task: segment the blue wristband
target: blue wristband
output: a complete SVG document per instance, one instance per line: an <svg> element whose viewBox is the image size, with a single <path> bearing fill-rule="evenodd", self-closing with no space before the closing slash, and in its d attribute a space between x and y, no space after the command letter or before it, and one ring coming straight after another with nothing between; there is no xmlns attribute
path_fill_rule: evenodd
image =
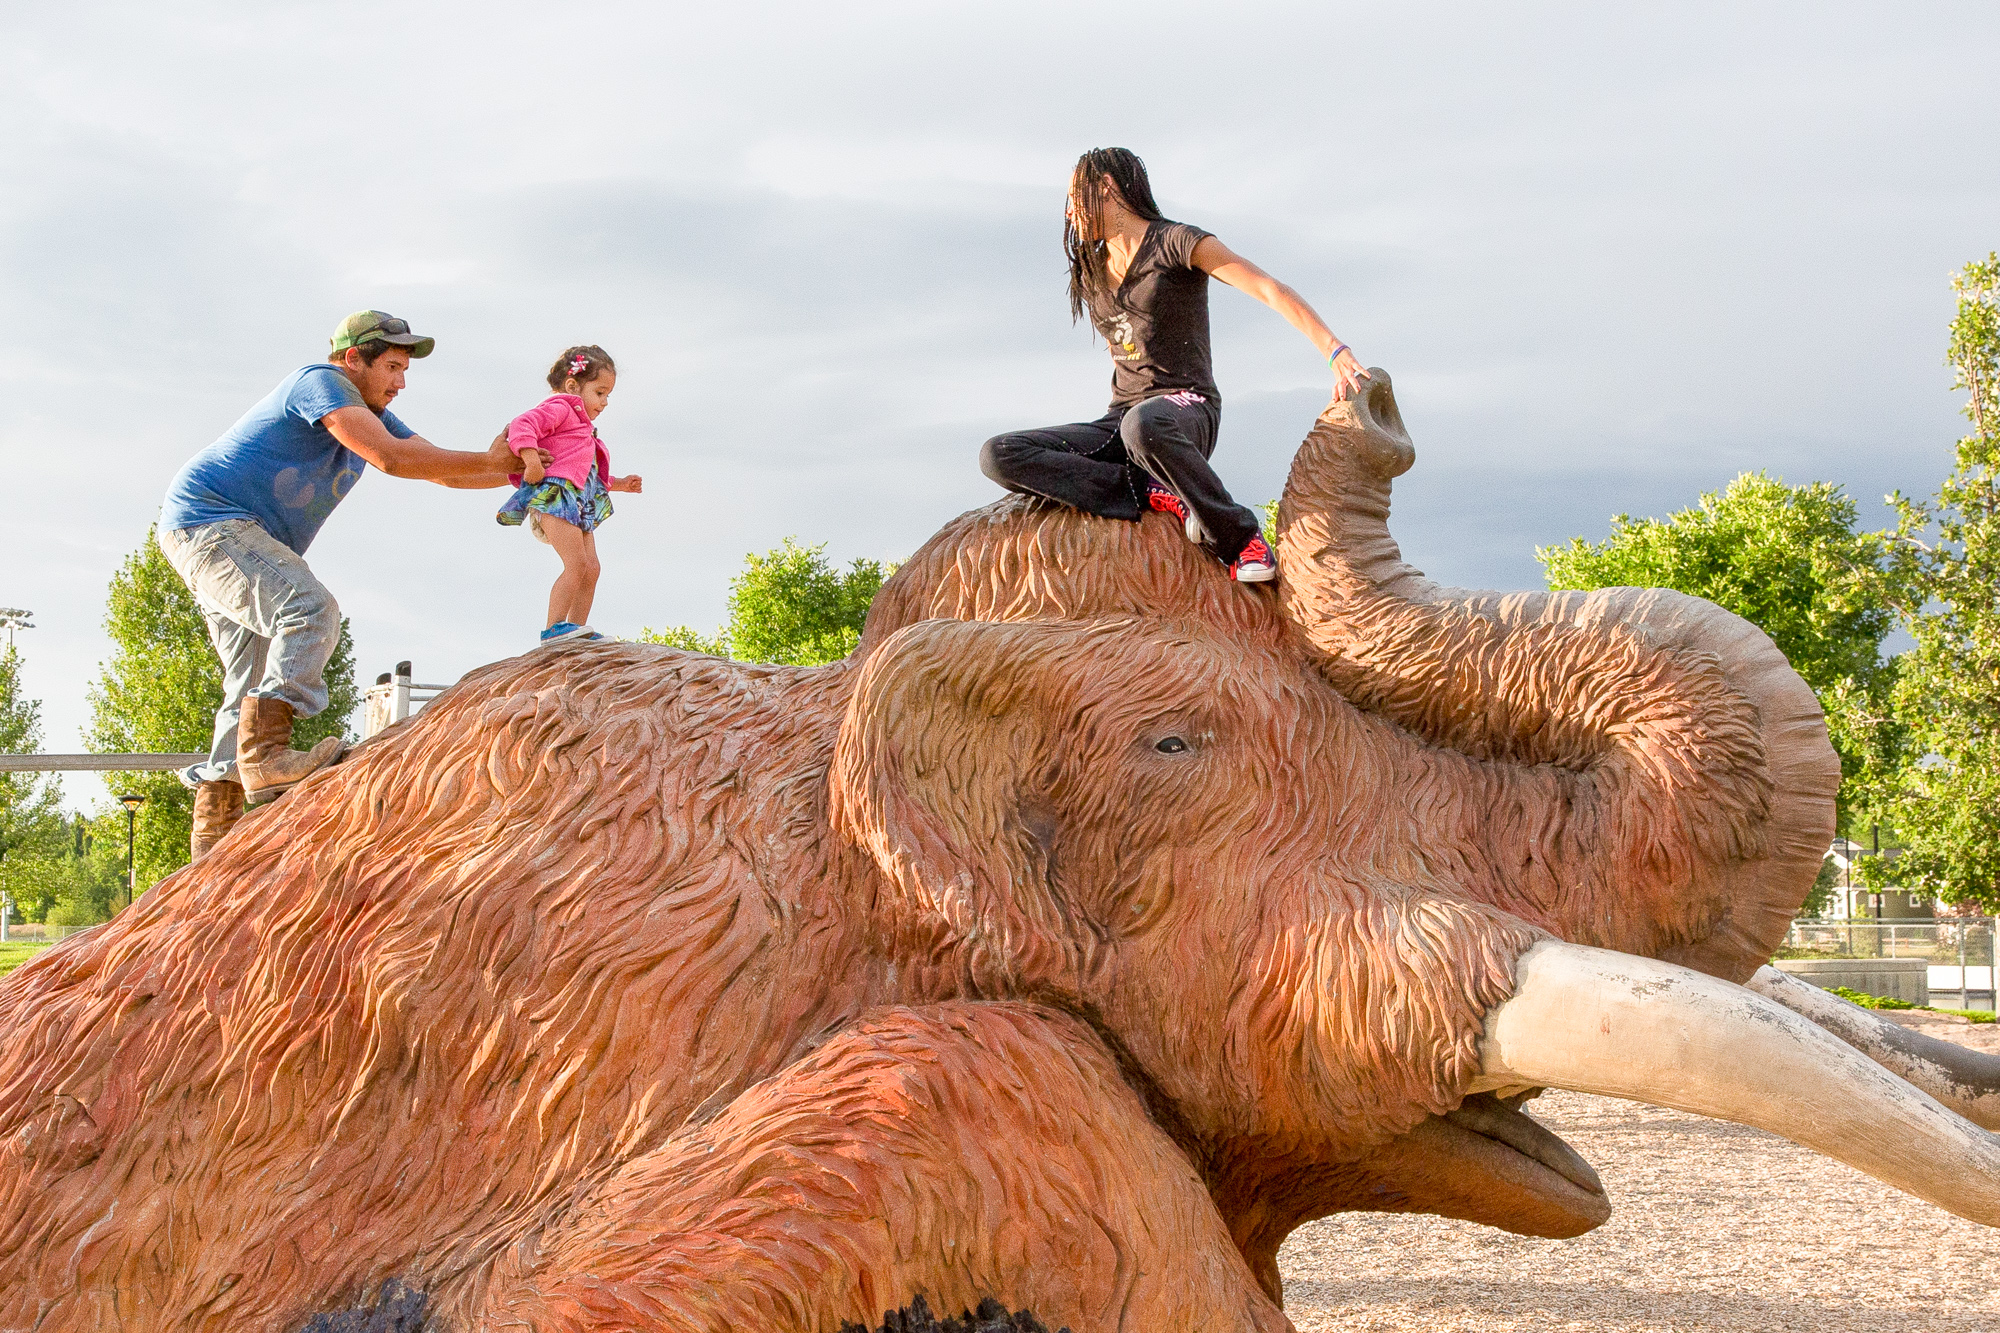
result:
<svg viewBox="0 0 2000 1333"><path fill-rule="evenodd" d="M1342 352L1350 350L1347 344L1342 343L1328 355L1328 364L1331 368L1334 363Z"/></svg>

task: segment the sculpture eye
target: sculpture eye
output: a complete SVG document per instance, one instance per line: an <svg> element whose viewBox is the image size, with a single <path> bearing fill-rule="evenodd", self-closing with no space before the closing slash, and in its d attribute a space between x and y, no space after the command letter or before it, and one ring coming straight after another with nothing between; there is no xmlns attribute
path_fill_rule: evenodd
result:
<svg viewBox="0 0 2000 1333"><path fill-rule="evenodd" d="M1186 752L1189 748L1186 742L1179 736L1168 736L1157 742L1155 746L1156 751L1165 754L1177 754Z"/></svg>

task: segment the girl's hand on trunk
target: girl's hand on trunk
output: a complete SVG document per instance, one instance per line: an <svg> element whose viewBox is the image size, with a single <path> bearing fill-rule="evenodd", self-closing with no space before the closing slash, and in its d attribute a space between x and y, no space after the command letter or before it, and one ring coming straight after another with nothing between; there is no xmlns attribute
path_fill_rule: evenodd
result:
<svg viewBox="0 0 2000 1333"><path fill-rule="evenodd" d="M1335 379L1333 398L1337 401L1359 396L1363 382L1369 378L1366 370L1351 350L1343 347L1331 364Z"/></svg>

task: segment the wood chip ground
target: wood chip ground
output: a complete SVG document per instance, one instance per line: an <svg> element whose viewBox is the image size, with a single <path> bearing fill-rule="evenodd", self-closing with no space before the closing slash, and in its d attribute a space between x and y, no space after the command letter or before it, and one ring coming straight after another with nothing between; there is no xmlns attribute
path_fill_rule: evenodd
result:
<svg viewBox="0 0 2000 1333"><path fill-rule="evenodd" d="M1430 1333L1572 1330L1591 1333L1688 1333L1791 1330L1814 1333L2000 1333L2000 1232L1975 1225L1762 1131L1609 1099L1554 1091L1531 1103L1531 1111L1594 1164L1609 1190L1615 1213L1603 1227L1568 1242L1527 1239L1457 1221L1356 1214L1323 1220L1296 1231L1280 1253L1288 1313L1300 1330L1419 1330ZM2000 1053L2000 1026L1910 1013L1898 1021L1974 1048Z"/></svg>

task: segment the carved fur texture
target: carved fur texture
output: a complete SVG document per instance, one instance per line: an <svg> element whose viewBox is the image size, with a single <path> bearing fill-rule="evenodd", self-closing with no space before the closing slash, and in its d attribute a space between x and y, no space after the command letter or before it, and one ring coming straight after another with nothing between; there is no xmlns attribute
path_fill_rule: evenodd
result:
<svg viewBox="0 0 2000 1333"><path fill-rule="evenodd" d="M420 1295L426 1328L814 1330L877 1326L889 1311L1029 1312L1049 1328L1281 1330L1275 1248L1300 1221L1341 1209L1435 1211L1543 1235L1575 1234L1604 1211L1516 1152L1444 1122L1474 1078L1483 1016L1510 993L1515 958L1547 934L1747 975L1813 877L1799 850L1825 831L1838 768L1774 649L1713 608L1616 598L1516 606L1426 592L1384 565L1389 398L1331 411L1302 450L1286 495L1279 590L1240 587L1161 516L1126 525L1011 499L948 524L886 587L852 660L818 669L757 667L636 644L562 644L477 670L423 712L297 788L111 923L63 942L0 983L0 1329L286 1329L378 1305L386 1282Z"/></svg>

